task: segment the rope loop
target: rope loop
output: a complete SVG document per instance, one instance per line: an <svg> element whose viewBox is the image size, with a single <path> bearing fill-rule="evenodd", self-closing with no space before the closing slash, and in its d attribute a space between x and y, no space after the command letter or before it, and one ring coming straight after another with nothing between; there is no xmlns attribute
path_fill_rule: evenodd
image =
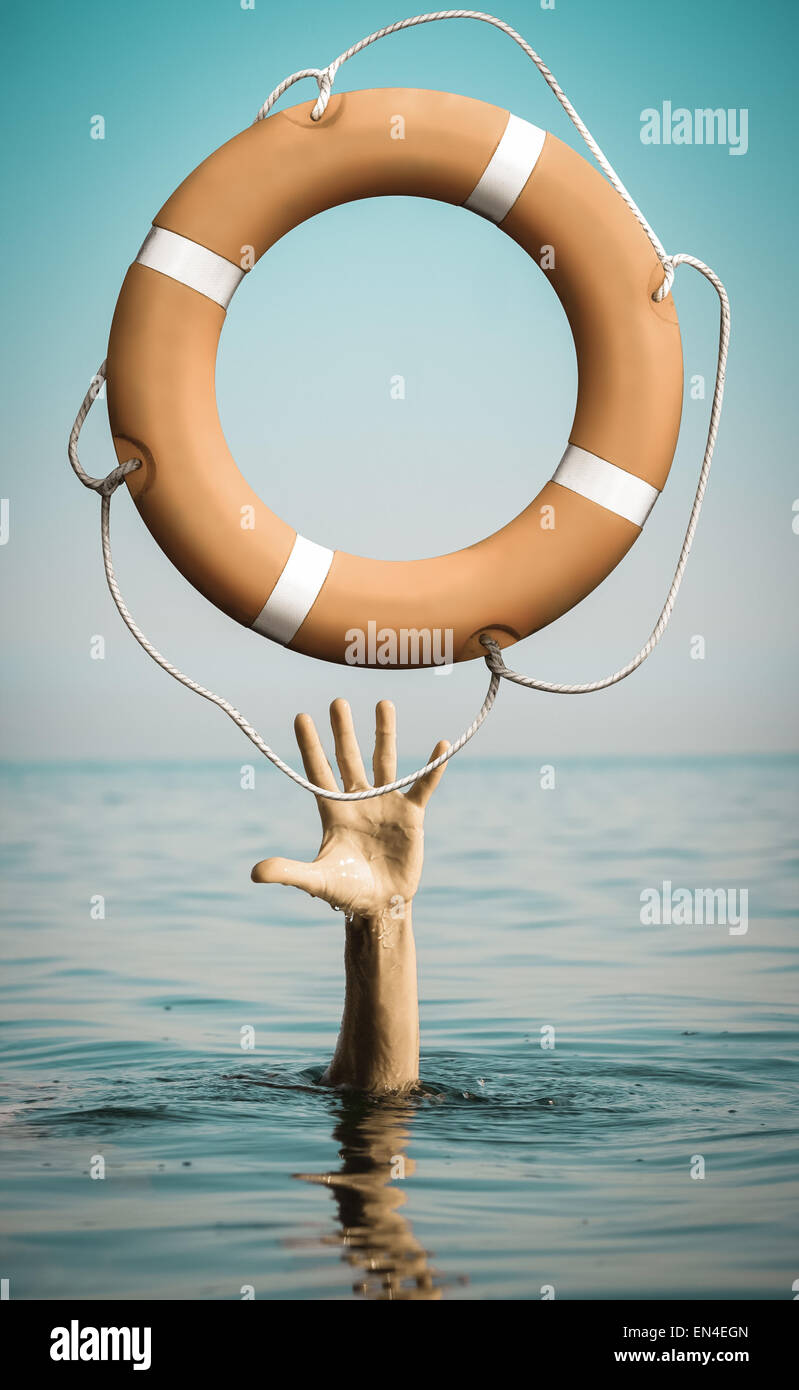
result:
<svg viewBox="0 0 799 1390"><path fill-rule="evenodd" d="M101 482L96 489L103 497L110 497L129 474L138 470L142 465L141 460L133 458L117 465Z"/></svg>
<svg viewBox="0 0 799 1390"><path fill-rule="evenodd" d="M327 108L332 89L332 85L339 65L334 63L327 68L321 71L318 76L319 96L311 113L311 120L316 121L320 120Z"/></svg>
<svg viewBox="0 0 799 1390"><path fill-rule="evenodd" d="M675 275L675 261L673 257L668 257L662 262L664 273L664 279L660 286L654 291L651 297L654 302L661 303L670 293L673 286Z"/></svg>
<svg viewBox="0 0 799 1390"><path fill-rule="evenodd" d="M677 267L684 263L697 270L710 282L719 297L720 309L719 341L715 384L702 465L693 504L673 579L657 621L647 641L630 662L609 676L590 683L572 684L555 683L521 675L505 666L498 644L485 633L479 640L486 650L485 660L492 674L527 688L550 693L570 695L593 693L618 683L639 668L652 652L661 639L671 617L690 553L706 491L722 410L731 327L730 305L725 287L717 275L704 263L691 255L680 253L670 258L672 280ZM662 285L663 297L669 292Z"/></svg>
<svg viewBox="0 0 799 1390"><path fill-rule="evenodd" d="M105 379L106 362L102 363L82 403L70 434L68 454L75 473L84 486L101 494L101 544L106 581L117 610L129 631L146 653L169 675L222 710L269 761L298 785L322 799L344 802L367 800L393 792L404 790L447 762L470 741L482 725L493 707L499 687L499 676L492 673L483 703L472 723L442 754L415 771L388 784L353 792L343 792L318 786L293 769L275 753L238 709L225 699L187 676L159 652L138 626L124 602L114 569L110 535L110 512L112 496L124 477L141 467L141 459L132 459L118 465L103 479L95 479L86 473L79 461L77 446L82 427Z"/></svg>
<svg viewBox="0 0 799 1390"><path fill-rule="evenodd" d="M298 71L286 78L270 95L257 114L253 123L257 123L266 118L275 104L285 92L291 88L296 82L309 78L316 80L319 87L321 98L324 75L327 69L308 68Z"/></svg>
<svg viewBox="0 0 799 1390"><path fill-rule="evenodd" d="M336 74L343 64L379 40L392 34L433 22L451 20L471 20L487 24L497 29L514 41L534 64L607 177L646 234L664 268L667 277L668 256L662 243L552 73L539 55L511 25L495 16L479 11L460 9L425 13L406 18L375 31L347 49L323 69L306 69L292 75L276 87L258 112L255 121L262 120L289 87L302 78L312 76L318 81L319 95L311 114L311 120L318 121L326 110Z"/></svg>
<svg viewBox="0 0 799 1390"><path fill-rule="evenodd" d="M91 408L98 396L106 379L106 361L104 360L92 380L79 410L69 437L68 446L68 456L73 470L81 483L88 489L98 492L104 497L110 497L126 476L142 467L142 460L135 458L120 463L102 479L94 478L85 471L80 462L77 450L78 441L81 430Z"/></svg>

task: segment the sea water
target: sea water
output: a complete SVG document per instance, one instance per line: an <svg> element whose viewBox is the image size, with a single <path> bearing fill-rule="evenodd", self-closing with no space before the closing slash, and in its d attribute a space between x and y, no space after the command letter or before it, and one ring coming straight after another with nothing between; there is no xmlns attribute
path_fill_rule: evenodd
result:
<svg viewBox="0 0 799 1390"><path fill-rule="evenodd" d="M244 791L236 763L6 766L4 796L0 1272L10 1298L307 1299L532 1299L687 1298L792 1299L798 1274L796 1234L797 935L796 760L776 757L663 760L559 760L553 779L536 762L489 761L464 753L449 770L428 811L425 874L414 908L421 990L422 1086L414 1097L386 1100L332 1092L318 1083L335 1041L343 995L342 916L291 889L250 884L251 864L273 852L307 859L317 849L316 807L265 765ZM679 890L722 892L738 907L738 930L696 911L685 920L645 920L645 893L667 900Z"/></svg>

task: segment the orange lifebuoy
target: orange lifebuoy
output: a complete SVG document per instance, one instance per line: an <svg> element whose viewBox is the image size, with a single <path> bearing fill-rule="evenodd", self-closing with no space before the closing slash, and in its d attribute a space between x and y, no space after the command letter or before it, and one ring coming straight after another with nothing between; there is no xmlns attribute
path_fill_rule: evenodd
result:
<svg viewBox="0 0 799 1390"><path fill-rule="evenodd" d="M123 284L112 324L107 360L108 406L117 457L143 460L126 481L142 518L168 557L197 589L236 621L300 652L339 663L352 659L352 633L376 634L361 658L369 665L422 665L443 658L442 642L425 645L419 634L447 633L446 657L458 661L485 654L478 637L489 632L503 647L557 619L601 583L631 547L667 478L678 436L682 399L682 356L678 321L671 296L656 304L652 297L664 270L643 230L609 183L584 159L550 134L484 102L440 92L386 89L333 96L322 121L310 121L312 102L272 115L236 136L196 169L165 204ZM291 228L325 209L360 198L387 195L422 196L460 205L492 220L534 257L544 244L555 247L555 266L547 272L568 316L576 348L579 384L575 417L565 453L550 481L522 513L496 533L462 551L427 560L399 562L358 557L306 540L272 512L249 487L229 453L219 421L214 390L215 356L227 305L242 277L242 248L252 247L254 262ZM406 139L386 139L397 112L404 116ZM379 640L385 634L416 634L404 648ZM253 507L254 526L245 535L240 524L243 505ZM555 526L541 527L542 507L554 507Z"/></svg>

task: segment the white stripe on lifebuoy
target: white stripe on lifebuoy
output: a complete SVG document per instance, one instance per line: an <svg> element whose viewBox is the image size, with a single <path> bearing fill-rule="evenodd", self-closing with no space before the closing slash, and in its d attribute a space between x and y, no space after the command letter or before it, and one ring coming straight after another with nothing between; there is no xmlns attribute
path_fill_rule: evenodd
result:
<svg viewBox="0 0 799 1390"><path fill-rule="evenodd" d="M509 113L507 125L497 148L472 193L462 206L497 224L502 222L517 200L536 165L546 137L545 131Z"/></svg>
<svg viewBox="0 0 799 1390"><path fill-rule="evenodd" d="M323 585L333 560L334 552L303 537L298 533L286 564L265 605L252 624L252 629L267 637L284 645L290 642L307 616Z"/></svg>
<svg viewBox="0 0 799 1390"><path fill-rule="evenodd" d="M244 270L198 243L161 227L152 226L136 258L138 263L178 281L214 301L226 310L238 285L245 274Z"/></svg>
<svg viewBox="0 0 799 1390"><path fill-rule="evenodd" d="M569 444L553 476L552 481L625 518L639 527L643 526L660 494L658 490L635 475L578 446Z"/></svg>

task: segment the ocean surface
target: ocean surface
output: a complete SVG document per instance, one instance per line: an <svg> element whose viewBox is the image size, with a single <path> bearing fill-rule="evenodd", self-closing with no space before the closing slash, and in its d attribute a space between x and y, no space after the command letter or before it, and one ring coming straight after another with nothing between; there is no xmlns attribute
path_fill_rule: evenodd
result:
<svg viewBox="0 0 799 1390"><path fill-rule="evenodd" d="M428 811L425 872L414 909L421 989L422 1090L406 1101L338 1094L318 1084L335 1042L343 992L343 921L326 906L285 887L251 885L250 866L269 853L312 858L318 843L315 804L260 764L254 789L241 789L238 763L17 766L4 768L0 1272L12 1298L303 1299L791 1299L799 1271L797 1236L797 805L799 762L780 757L670 761L558 760L554 787L541 787L540 762L490 762L464 752L450 768ZM642 897L681 890L721 889L737 922L641 922Z"/></svg>

